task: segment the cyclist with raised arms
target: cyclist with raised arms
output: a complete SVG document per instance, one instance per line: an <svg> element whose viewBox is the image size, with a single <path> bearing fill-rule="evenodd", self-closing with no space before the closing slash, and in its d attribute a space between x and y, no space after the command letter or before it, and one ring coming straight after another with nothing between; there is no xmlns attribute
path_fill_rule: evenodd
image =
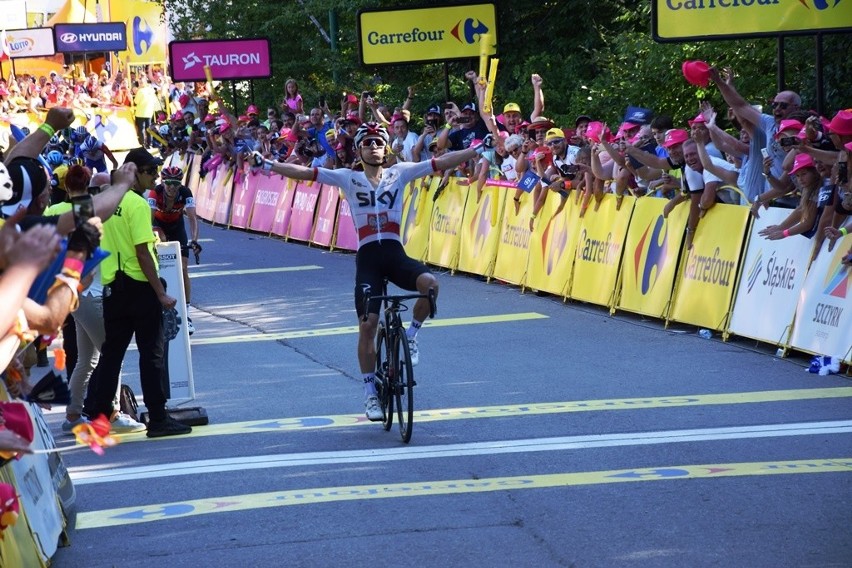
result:
<svg viewBox="0 0 852 568"><path fill-rule="evenodd" d="M160 173L163 183L158 185L148 193L147 199L152 211L154 228L162 232L164 241L176 241L180 243L182 260L182 270L188 315L191 296L191 291L188 270L189 248L193 250L197 263L202 248L198 243L199 227L193 194L183 183L183 170L175 166L163 168ZM189 220L191 240L188 239L183 217L185 212ZM187 315L187 328L191 336L195 330L191 318Z"/></svg>
<svg viewBox="0 0 852 568"><path fill-rule="evenodd" d="M363 320L365 296L381 296L384 277L402 289L427 294L431 288L437 297L438 281L426 265L407 256L403 247L400 234L403 206L403 192L409 182L437 171L449 170L493 147L493 138L489 135L476 147L448 153L440 157L419 163L401 162L385 168L389 136L385 127L375 123L364 123L355 131L354 142L363 170L313 168L265 160L258 152L253 155L254 165L292 179L315 181L341 188L349 205L359 238L356 260L355 305L359 320L358 358L364 383L366 416L370 421L380 421L383 417L375 386L376 351L375 342L379 319L380 301L369 301L367 320ZM419 356L415 335L430 312L429 300L423 297L414 304L411 325L406 330L413 365L417 363Z"/></svg>

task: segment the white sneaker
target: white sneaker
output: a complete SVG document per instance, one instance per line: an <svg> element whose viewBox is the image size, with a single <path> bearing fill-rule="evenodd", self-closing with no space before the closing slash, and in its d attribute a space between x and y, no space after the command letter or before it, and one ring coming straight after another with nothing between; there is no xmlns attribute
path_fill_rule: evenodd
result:
<svg viewBox="0 0 852 568"><path fill-rule="evenodd" d="M190 336L194 334L195 330L193 323L191 319L192 318L187 317L187 327L188 333Z"/></svg>
<svg viewBox="0 0 852 568"><path fill-rule="evenodd" d="M384 416L377 396L369 396L365 401L366 416L371 421L383 421Z"/></svg>
<svg viewBox="0 0 852 568"><path fill-rule="evenodd" d="M410 353L411 365L414 366L418 365L419 361L419 351L417 342L416 338L408 338L408 342L409 348Z"/></svg>
<svg viewBox="0 0 852 568"><path fill-rule="evenodd" d="M119 412L111 423L110 432L118 434L132 433L145 431L147 429L145 425L135 420L125 413Z"/></svg>

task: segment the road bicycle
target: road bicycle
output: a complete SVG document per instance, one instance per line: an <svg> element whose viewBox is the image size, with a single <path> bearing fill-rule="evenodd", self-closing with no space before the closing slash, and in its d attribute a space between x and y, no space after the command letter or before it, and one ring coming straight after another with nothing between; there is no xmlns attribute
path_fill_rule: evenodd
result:
<svg viewBox="0 0 852 568"><path fill-rule="evenodd" d="M387 432L393 424L394 407L396 407L400 434L403 442L409 443L412 433L414 405L413 388L416 384L406 333L400 313L409 310L404 301L428 298L430 309L430 319L436 315L435 292L431 288L427 294L387 295L387 281L383 285L382 296L367 296L365 300L364 319L368 312L367 307L371 300L380 300L382 304L376 340L376 389L383 415L382 425Z"/></svg>

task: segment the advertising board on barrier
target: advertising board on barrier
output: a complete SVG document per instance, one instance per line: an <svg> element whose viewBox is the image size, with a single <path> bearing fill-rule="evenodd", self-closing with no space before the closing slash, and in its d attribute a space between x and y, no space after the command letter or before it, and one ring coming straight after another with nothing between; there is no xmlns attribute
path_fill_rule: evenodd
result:
<svg viewBox="0 0 852 568"><path fill-rule="evenodd" d="M727 38L749 36L775 36L782 34L839 31L852 28L852 11L847 0L762 0L653 0L652 5L652 31L655 41L673 41Z"/></svg>
<svg viewBox="0 0 852 568"><path fill-rule="evenodd" d="M271 78L272 73L268 38L247 38L241 39L175 41L169 42L169 67L172 79L176 81L206 81L204 67L209 66L213 80L242 80Z"/></svg>
<svg viewBox="0 0 852 568"><path fill-rule="evenodd" d="M852 304L852 267L842 264L842 259L852 246L852 235L848 235L841 240L837 241L832 251L828 251L828 239L824 242L820 253L811 265L800 293L796 314L795 324L790 342L792 347L811 353L842 358L847 361L852 360Z"/></svg>
<svg viewBox="0 0 852 568"><path fill-rule="evenodd" d="M334 235L334 230L340 192L337 187L328 185L323 185L321 191L317 204L316 220L311 242L321 246L330 246Z"/></svg>
<svg viewBox="0 0 852 568"><path fill-rule="evenodd" d="M499 213L503 206L506 193L511 190L504 187L493 186L489 185L483 188L481 193L471 191L467 205L464 210L460 243L458 269L466 272L484 275L490 277L493 270L499 239L499 224L491 224L500 219Z"/></svg>
<svg viewBox="0 0 852 568"><path fill-rule="evenodd" d="M167 293L178 301L169 316L164 315L168 375L170 391L169 399L174 405L195 399L193 371L187 322L187 308L183 277L180 244L175 241L156 244L159 267L159 274L166 282Z"/></svg>
<svg viewBox="0 0 852 568"><path fill-rule="evenodd" d="M35 57L51 56L56 53L56 49L54 39L54 33L52 28L31 28L29 29L7 30L7 38L10 50L10 57L13 59L19 59Z"/></svg>
<svg viewBox="0 0 852 568"><path fill-rule="evenodd" d="M108 23L76 24L54 24L54 34L56 42L56 51L60 53L74 53L116 51L124 51L127 47L126 25L122 22L110 22Z"/></svg>
<svg viewBox="0 0 852 568"><path fill-rule="evenodd" d="M540 228L531 235L526 286L540 291L544 291L559 295L565 295L571 278L574 264L574 252L576 248L580 224L579 211L580 207L575 198L578 194L572 193L564 198L552 191L547 194L546 202L537 215L537 222ZM520 209L520 205L513 202L508 207ZM525 193L522 199L528 198Z"/></svg>
<svg viewBox="0 0 852 568"><path fill-rule="evenodd" d="M427 254L427 261L433 264L455 270L458 264L459 246L460 247L462 219L468 197L472 193L471 203L475 202L476 190L468 186L462 186L454 180L443 191L435 203L430 226L430 235Z"/></svg>
<svg viewBox="0 0 852 568"><path fill-rule="evenodd" d="M417 259L424 259L428 250L430 227L433 209L433 202L432 197L441 181L441 176L433 176L414 182L413 189L403 193L403 212L401 232L401 238L407 254L411 257Z"/></svg>
<svg viewBox="0 0 852 568"><path fill-rule="evenodd" d="M495 4L480 4L389 10L363 10L358 13L357 24L361 62L365 65L434 61L480 57L480 37L486 33L492 38L492 44L487 55L494 55L497 38L497 24Z"/></svg>
<svg viewBox="0 0 852 568"><path fill-rule="evenodd" d="M356 251L358 247L358 237L348 201L341 198L339 201L337 228L335 239L334 246L339 249L351 251Z"/></svg>
<svg viewBox="0 0 852 568"><path fill-rule="evenodd" d="M801 235L796 235L776 241L768 240L759 235L760 231L769 226L780 224L789 214L789 209L770 208L753 222L751 236L743 263L743 270L734 305L729 331L735 334L781 345L785 343L793 320L800 291L805 282L813 241Z"/></svg>

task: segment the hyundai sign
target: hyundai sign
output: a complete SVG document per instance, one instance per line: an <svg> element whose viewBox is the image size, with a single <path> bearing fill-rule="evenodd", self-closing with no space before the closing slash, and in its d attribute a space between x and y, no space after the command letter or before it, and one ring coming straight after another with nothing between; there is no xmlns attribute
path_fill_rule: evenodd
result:
<svg viewBox="0 0 852 568"><path fill-rule="evenodd" d="M60 53L70 53L116 51L125 51L127 47L126 25L122 22L113 22L109 23L77 24L54 24L54 34L56 42L56 51Z"/></svg>
<svg viewBox="0 0 852 568"><path fill-rule="evenodd" d="M175 41L169 42L169 67L172 79L176 81L206 81L205 66L209 66L211 75L214 80L242 80L271 78L272 73L268 38L252 38L250 39L218 40Z"/></svg>

